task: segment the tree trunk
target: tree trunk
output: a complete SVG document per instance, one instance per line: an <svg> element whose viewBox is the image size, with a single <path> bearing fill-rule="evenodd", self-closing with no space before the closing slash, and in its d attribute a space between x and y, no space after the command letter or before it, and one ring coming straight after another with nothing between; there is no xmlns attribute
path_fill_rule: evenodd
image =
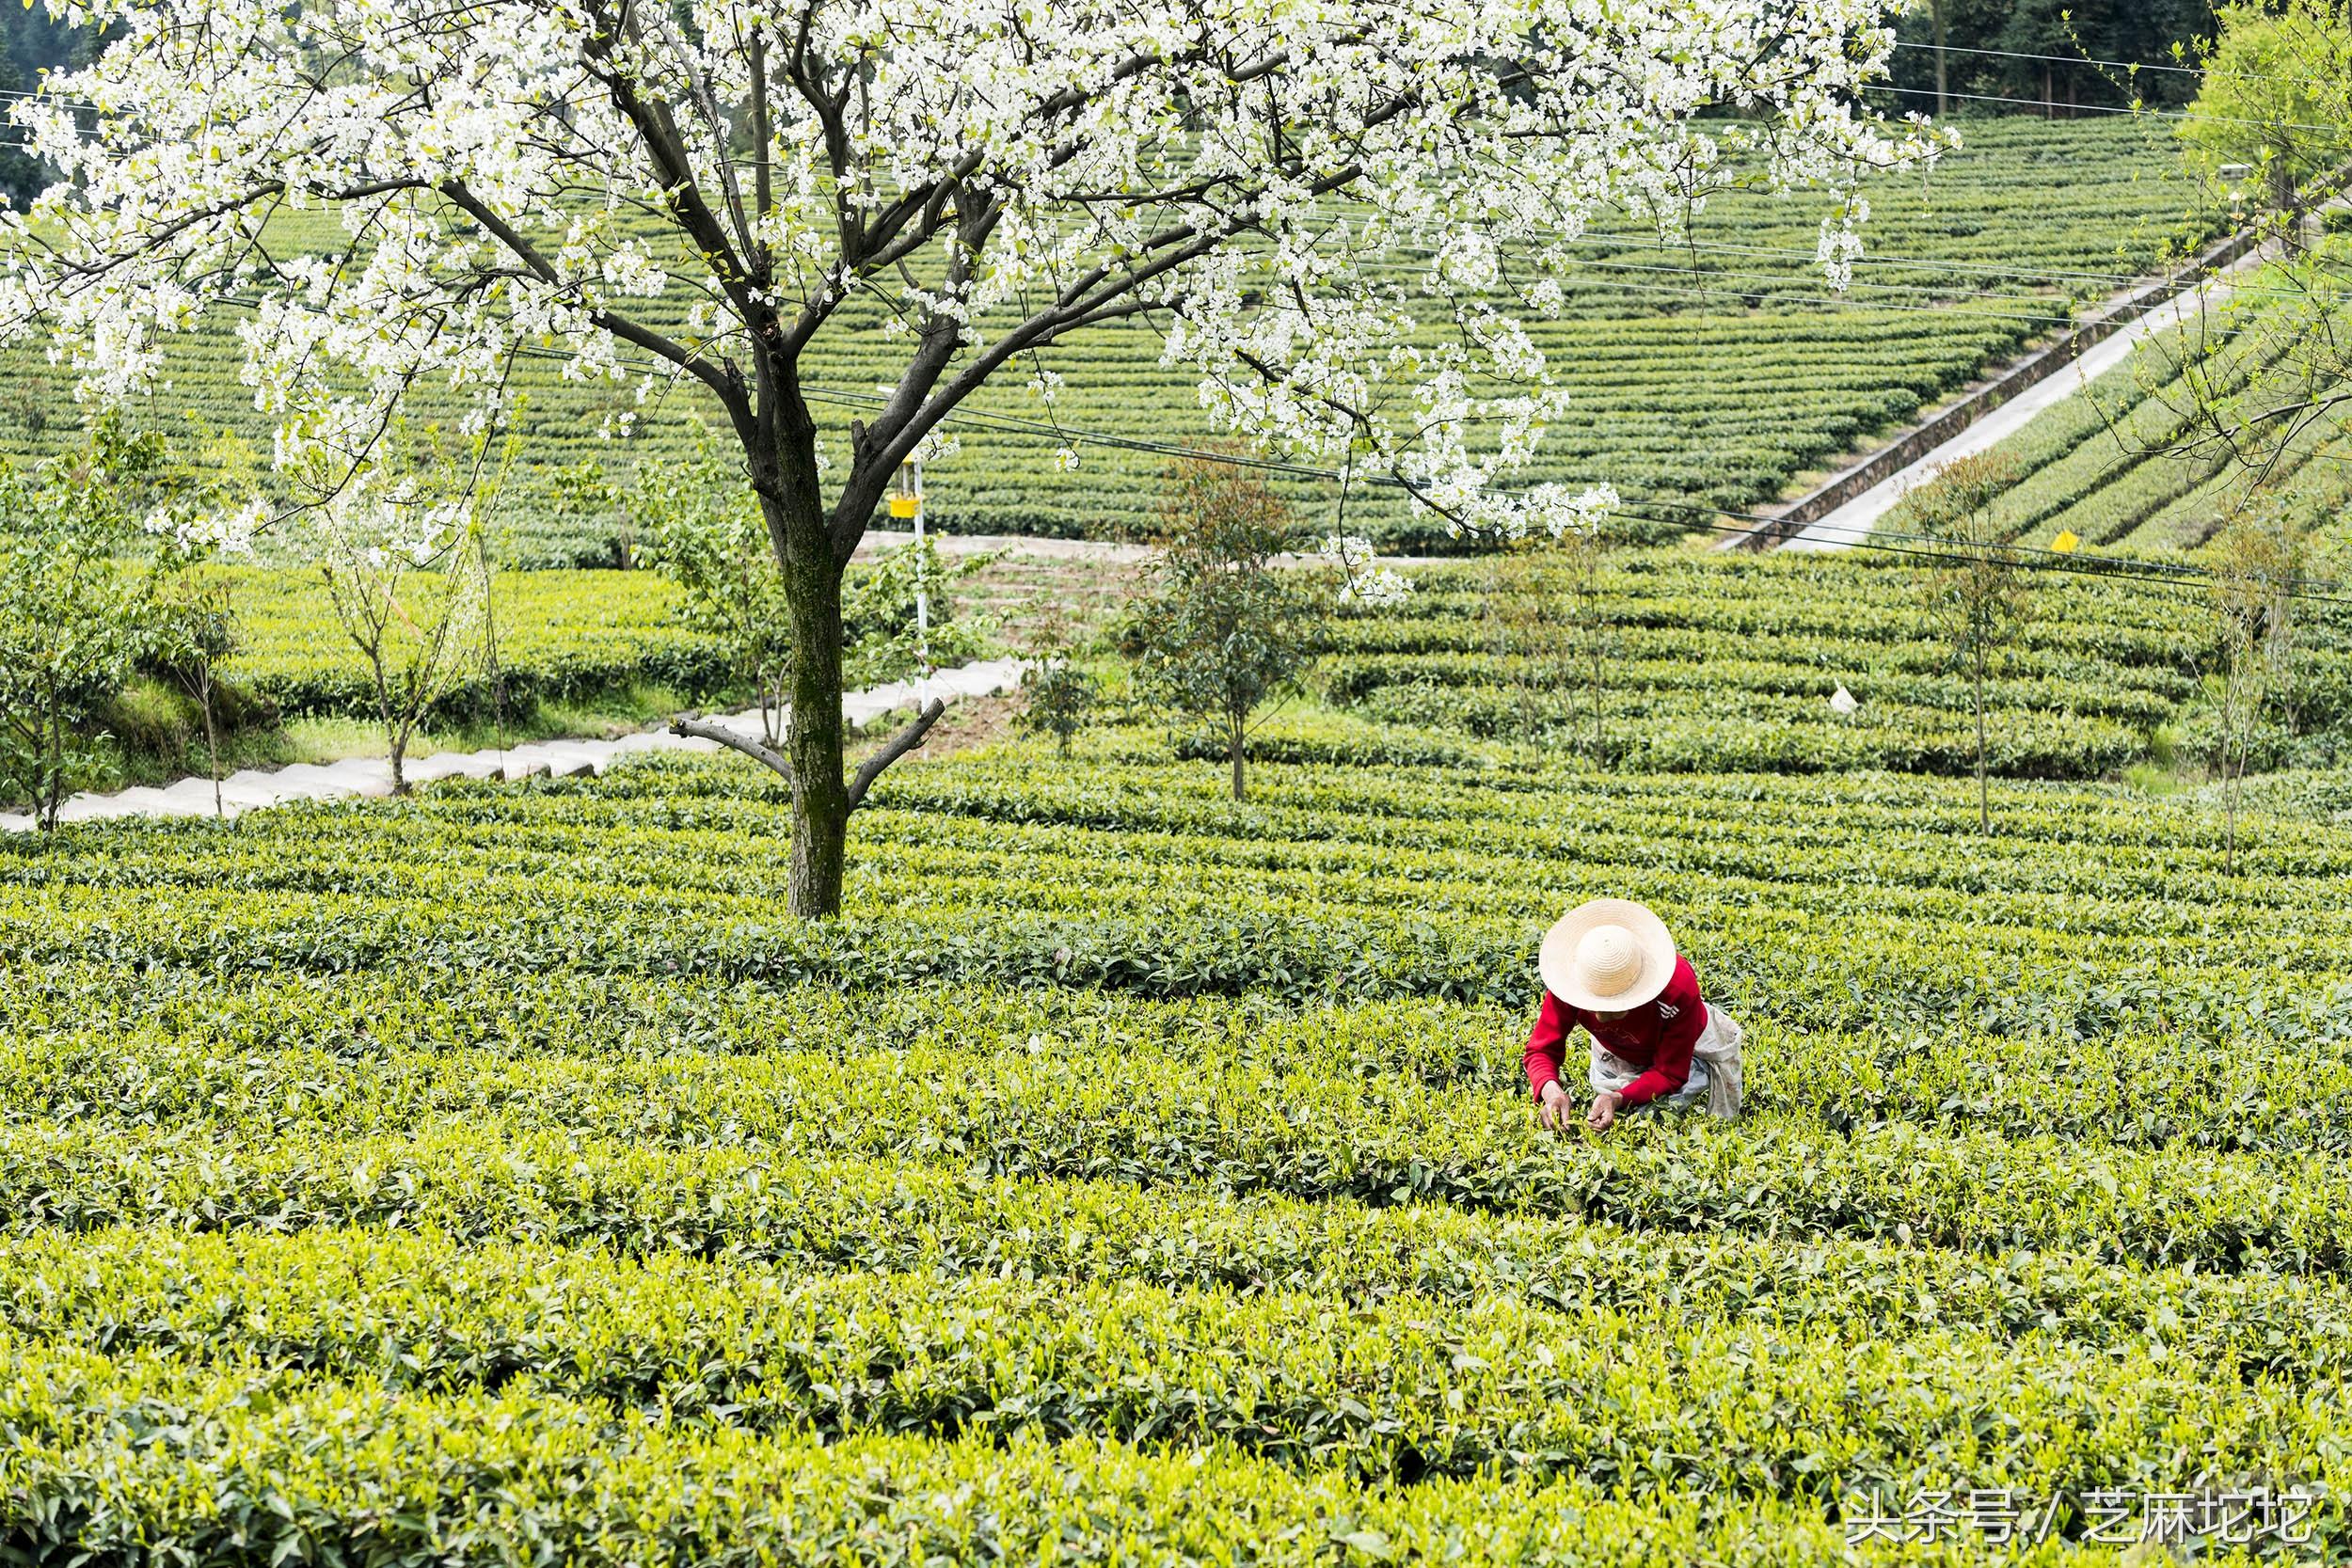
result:
<svg viewBox="0 0 2352 1568"><path fill-rule="evenodd" d="M225 817L221 783L210 663L208 658L199 672L201 704L208 754L208 764L213 784L216 818Z"/></svg>
<svg viewBox="0 0 2352 1568"><path fill-rule="evenodd" d="M1935 50L1935 85L1937 116L1942 117L1948 113L1947 38L1947 0L1931 0L1932 34Z"/></svg>
<svg viewBox="0 0 2352 1568"><path fill-rule="evenodd" d="M1984 669L1980 653L1974 673L1974 715L1976 733L1976 774L1979 797L1979 827L1981 835L1990 837L1989 802L1986 766L1986 727L1984 710Z"/></svg>
<svg viewBox="0 0 2352 1568"><path fill-rule="evenodd" d="M36 804L39 825L44 832L56 829L63 796L65 743L62 713L55 679L51 678L45 684L48 699L49 735L44 748L40 784Z"/></svg>
<svg viewBox="0 0 2352 1568"><path fill-rule="evenodd" d="M1604 731L1602 655L1598 640L1598 631L1588 632L1592 670L1590 684L1590 704L1593 762L1596 771L1607 771L1610 762L1606 754Z"/></svg>
<svg viewBox="0 0 2352 1568"><path fill-rule="evenodd" d="M2235 819L2237 813L2239 784L2242 781L2243 762L2233 776L2226 792L2225 875L2234 877Z"/></svg>
<svg viewBox="0 0 2352 1568"><path fill-rule="evenodd" d="M1246 795L1245 783L1246 715L1229 715L1232 800L1242 801Z"/></svg>
<svg viewBox="0 0 2352 1568"><path fill-rule="evenodd" d="M797 507L786 499L773 503L783 514L771 519L771 534L778 536L790 613L792 688L786 752L794 768L792 842L787 886L788 910L803 918L830 918L841 908L850 803L844 769L841 566L837 564L812 487L810 492Z"/></svg>
<svg viewBox="0 0 2352 1568"><path fill-rule="evenodd" d="M2273 203L2278 212L2282 244L2289 251L2298 251L2303 247L2302 216L2299 188L2293 169L2285 156L2277 156L2270 168Z"/></svg>

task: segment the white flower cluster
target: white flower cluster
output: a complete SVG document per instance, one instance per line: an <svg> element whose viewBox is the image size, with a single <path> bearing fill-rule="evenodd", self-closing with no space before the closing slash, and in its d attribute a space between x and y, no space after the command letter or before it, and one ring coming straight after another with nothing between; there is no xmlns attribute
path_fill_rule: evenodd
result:
<svg viewBox="0 0 2352 1568"><path fill-rule="evenodd" d="M1745 185L1835 192L1819 253L1834 283L1851 271L1863 172L1931 159L1946 138L1862 106L1891 49L1893 0L1283 0L1222 9L1179 0L482 0L455 8L392 0L44 0L110 43L87 66L51 73L7 115L58 182L23 211L0 214L0 331L41 329L90 395L115 397L154 381L170 338L233 308L255 405L278 420L281 460L363 465L412 390L461 404L460 429L480 431L506 405L517 358L553 355L576 380L701 383L745 441L777 440L776 472L816 485L800 355L821 337L851 334L895 375L834 486L876 485L989 376L1026 361L1030 393L1051 404L1059 385L1038 355L1071 335L1126 319L1157 327L1219 421L1305 461L1355 453L1466 532L1573 528L1590 505L1509 486L1565 403L1526 318L1557 312L1591 217L1627 209L1670 231L1717 190ZM326 216L288 245L288 213Z"/></svg>
<svg viewBox="0 0 2352 1568"><path fill-rule="evenodd" d="M472 535L477 515L473 501L467 498L429 499L420 497L413 481L379 482L370 473L303 514L307 536L303 542L312 559L354 576L391 578L409 571L441 569Z"/></svg>
<svg viewBox="0 0 2352 1568"><path fill-rule="evenodd" d="M1393 607L1411 595L1412 582L1397 571L1378 562L1371 541L1363 536L1334 534L1324 537L1317 549L1319 559L1341 573L1340 601L1373 608Z"/></svg>
<svg viewBox="0 0 2352 1568"><path fill-rule="evenodd" d="M269 509L257 499L240 506L225 508L205 506L183 501L157 507L143 521L147 532L167 539L173 551L183 557L230 559L254 555L254 536L264 529L270 520Z"/></svg>
<svg viewBox="0 0 2352 1568"><path fill-rule="evenodd" d="M1533 487L1523 499L1528 516L1557 541L1570 534L1588 535L1594 532L1620 506L1620 498L1613 486L1600 484L1572 492L1565 486L1548 484Z"/></svg>

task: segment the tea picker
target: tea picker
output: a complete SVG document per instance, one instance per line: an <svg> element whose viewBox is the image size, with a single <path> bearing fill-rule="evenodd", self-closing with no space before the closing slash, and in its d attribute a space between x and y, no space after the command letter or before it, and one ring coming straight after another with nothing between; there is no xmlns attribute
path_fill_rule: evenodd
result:
<svg viewBox="0 0 2352 1568"><path fill-rule="evenodd" d="M1580 1026L1591 1040L1587 1078L1593 1097L1583 1117L1594 1131L1607 1130L1621 1114L1646 1106L1679 1109L1702 1105L1718 1117L1736 1117L1740 1108L1742 1033L1735 1020L1705 1001L1693 967L1677 949L1661 919L1633 900L1601 897L1577 907L1553 926L1543 942L1538 965L1546 993L1522 1057L1542 1126L1564 1129L1577 1114L1576 1100L1561 1076L1565 1042Z"/></svg>

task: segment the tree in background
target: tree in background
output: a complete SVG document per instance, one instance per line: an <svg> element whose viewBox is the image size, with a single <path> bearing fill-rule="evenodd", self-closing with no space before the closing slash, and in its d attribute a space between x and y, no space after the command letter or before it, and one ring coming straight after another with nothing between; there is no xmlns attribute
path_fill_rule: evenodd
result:
<svg viewBox="0 0 2352 1568"><path fill-rule="evenodd" d="M842 612L848 646L843 664L851 684L861 686L907 679L986 657L993 646L989 617L959 613L955 585L993 562L993 555L965 554L951 563L945 559L934 535L896 545L858 562L845 579ZM918 592L928 607L928 627L916 610Z"/></svg>
<svg viewBox="0 0 2352 1568"><path fill-rule="evenodd" d="M0 464L0 782L8 795L30 802L40 828L53 829L73 773L92 756L98 718L123 688L134 668L167 636L159 588L165 575L139 559L152 542L138 521L137 492L163 463L163 444L152 436L133 436L113 418L98 420L82 447L26 469Z"/></svg>
<svg viewBox="0 0 2352 1568"><path fill-rule="evenodd" d="M2215 29L2213 0L1912 0L1899 24L1899 46L1889 74L1902 106L1964 114L2015 112L2023 102L2054 118L2139 103L2177 109L2195 94L2197 78L2169 71L2134 71L2105 63L2170 65Z"/></svg>
<svg viewBox="0 0 2352 1568"><path fill-rule="evenodd" d="M2185 326L2179 354L2189 359L2229 356L2268 370L2249 379L2185 376L2153 392L2179 416L2179 432L2162 445L2172 453L2219 457L2239 467L2255 485L2272 482L2298 445L2338 424L2352 403L2352 339L2344 317L2352 299L2352 236L2326 232L2268 263L2259 288L2206 300ZM2297 227L2315 178L2352 160L2352 4L2344 0L2284 0L2273 8L2233 5L2223 11L2223 33L2205 56L2213 72L2183 134L2191 167L2210 173L2226 161L2256 166L2288 227Z"/></svg>
<svg viewBox="0 0 2352 1568"><path fill-rule="evenodd" d="M1574 679L1573 620L1566 598L1548 574L1544 555L1531 541L1519 546L1502 547L1486 558L1482 575L1479 611L1489 631L1491 654L1508 669L1512 686L1525 700L1529 717L1557 709L1566 699Z"/></svg>
<svg viewBox="0 0 2352 1568"><path fill-rule="evenodd" d="M1122 320L1160 332L1225 425L1311 461L1351 450L1460 530L1518 534L1576 503L1573 491L1510 484L1565 409L1565 391L1519 317L1560 310L1587 219L1626 209L1673 230L1693 199L1734 186L1831 191L1822 255L1834 279L1851 262L1864 173L1922 161L1947 138L1877 116L1857 96L1884 71L1892 0L1620 0L1602 8L1536 0L1354 0L1212 10L1177 0L1052 0L1014 8L969 0L485 1L454 9L349 0L48 0L55 12L119 35L101 55L8 111L63 179L27 211L0 220L0 331L48 330L102 399L153 383L166 341L220 307L236 310L246 373L287 462L364 469L413 388L495 419L519 355L558 355L574 376L693 391L719 412L783 575L792 692L786 746L753 753L787 777L794 805L784 898L803 916L838 911L849 819L877 772L845 773L843 578L901 462L1007 365L1046 395L1043 356L1071 335ZM845 338L887 387L826 388L810 379L807 355ZM283 247L267 226L290 205L318 214L316 249ZM847 399L863 411L821 451L816 407ZM938 718L931 706L877 756L885 767ZM1431 258L1412 290L1396 288L1396 253Z"/></svg>
<svg viewBox="0 0 2352 1568"><path fill-rule="evenodd" d="M685 597L687 623L722 643L762 716L762 745L771 751L782 742L792 668L788 591L759 507L718 442L703 430L688 462L641 467L632 498L647 527L642 549L652 565L677 583ZM986 565L986 558L968 558L949 567L928 537L921 545L901 545L861 562L845 578L841 602L845 678L860 686L908 678L935 666L959 664L981 656L989 641L984 622L957 614L954 583ZM918 648L917 585L928 590L930 630ZM690 718L685 734L699 727Z"/></svg>
<svg viewBox="0 0 2352 1568"><path fill-rule="evenodd" d="M1053 736L1058 757L1067 760L1074 736L1089 721L1102 698L1099 681L1075 662L1076 651L1064 627L1051 628L1022 673L1021 686L1025 698L1019 721L1025 731Z"/></svg>
<svg viewBox="0 0 2352 1568"><path fill-rule="evenodd" d="M87 61L93 50L97 36L46 11L26 7L0 7L0 93L13 98L36 86L44 71L64 69ZM0 138L0 198L18 208L31 201L55 173L13 138Z"/></svg>
<svg viewBox="0 0 2352 1568"><path fill-rule="evenodd" d="M1603 573L1611 541L1599 525L1564 531L1558 539L1523 541L1492 558L1485 610L1497 626L1499 650L1510 658L1517 684L1539 710L1581 689L1569 716L1571 732L1581 718L1589 766L1605 770L1612 763L1605 732L1608 662L1613 644Z"/></svg>
<svg viewBox="0 0 2352 1568"><path fill-rule="evenodd" d="M1297 521L1257 469L1205 452L1172 464L1165 480L1160 509L1163 546L1132 617L1139 635L1138 684L1145 692L1179 711L1216 722L1231 761L1232 799L1246 799L1245 758L1249 718L1264 704L1295 689L1321 648L1329 595L1306 569L1279 567L1275 560L1295 543Z"/></svg>
<svg viewBox="0 0 2352 1568"><path fill-rule="evenodd" d="M1979 787L1980 832L1990 835L1986 689L1995 660L2014 640L2028 612L2025 580L2016 557L1994 526L1993 504L2019 477L2012 459L1988 451L1943 465L1931 480L1906 497L1899 516L1940 546L1947 561L1925 575L1926 603L1948 637L1954 658L1970 678L1975 736L1975 777Z"/></svg>
<svg viewBox="0 0 2352 1568"><path fill-rule="evenodd" d="M169 630L151 656L199 706L216 817L225 816L219 748L218 670L238 648L238 632L229 583L217 579L183 585L167 623Z"/></svg>
<svg viewBox="0 0 2352 1568"><path fill-rule="evenodd" d="M30 201L45 183L42 167L36 158L15 142L0 140L0 198L12 206L22 206ZM26 88L29 80L12 55L0 50L0 101L15 98Z"/></svg>
<svg viewBox="0 0 2352 1568"><path fill-rule="evenodd" d="M2352 158L2352 129L2340 119L2352 82L2352 26L2333 0L2288 0L2282 5L2234 4L2222 8L2217 39L2199 53L2203 83L2180 130L2191 167L2209 180L2232 164L2249 166L2289 244L2298 241L2312 186Z"/></svg>
<svg viewBox="0 0 2352 1568"><path fill-rule="evenodd" d="M2240 798L2255 741L2269 712L2278 708L2292 729L2292 717L2283 711L2291 702L2296 673L2296 588L2309 576L2312 517L2304 499L2292 491L2261 494L2225 528L2206 554L2208 604L2216 630L2215 731L2206 757L2208 775L2222 783L2225 801L2225 870L2233 874Z"/></svg>

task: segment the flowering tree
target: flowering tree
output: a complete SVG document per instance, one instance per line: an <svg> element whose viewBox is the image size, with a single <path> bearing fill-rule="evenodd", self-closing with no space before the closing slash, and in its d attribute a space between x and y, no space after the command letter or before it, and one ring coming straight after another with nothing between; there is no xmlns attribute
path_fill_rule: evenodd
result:
<svg viewBox="0 0 2352 1568"><path fill-rule="evenodd" d="M104 54L10 110L64 180L8 224L0 320L45 319L94 393L115 395L154 376L168 336L233 303L256 401L281 422L280 451L325 451L358 468L412 391L469 397L491 419L517 355L559 354L574 377L692 383L738 441L789 597L793 706L785 752L765 752L795 800L789 905L806 915L838 908L848 818L880 768L921 740L928 713L849 779L841 711L841 577L898 467L966 397L1009 367L1049 395L1048 350L1073 331L1133 317L1159 333L1221 421L1306 457L1355 451L1463 529L1509 532L1568 523L1579 497L1548 486L1504 493L1561 402L1523 318L1556 309L1586 219L1613 202L1670 222L1710 191L1737 183L1830 188L1820 252L1834 277L1852 260L1860 172L1928 155L1935 138L1857 106L1889 52L1888 0L465 0L448 7L392 0L46 0L114 33ZM894 376L836 451L821 453L804 359L820 338L877 329L893 344ZM295 211L332 214L329 233L278 221Z"/></svg>

